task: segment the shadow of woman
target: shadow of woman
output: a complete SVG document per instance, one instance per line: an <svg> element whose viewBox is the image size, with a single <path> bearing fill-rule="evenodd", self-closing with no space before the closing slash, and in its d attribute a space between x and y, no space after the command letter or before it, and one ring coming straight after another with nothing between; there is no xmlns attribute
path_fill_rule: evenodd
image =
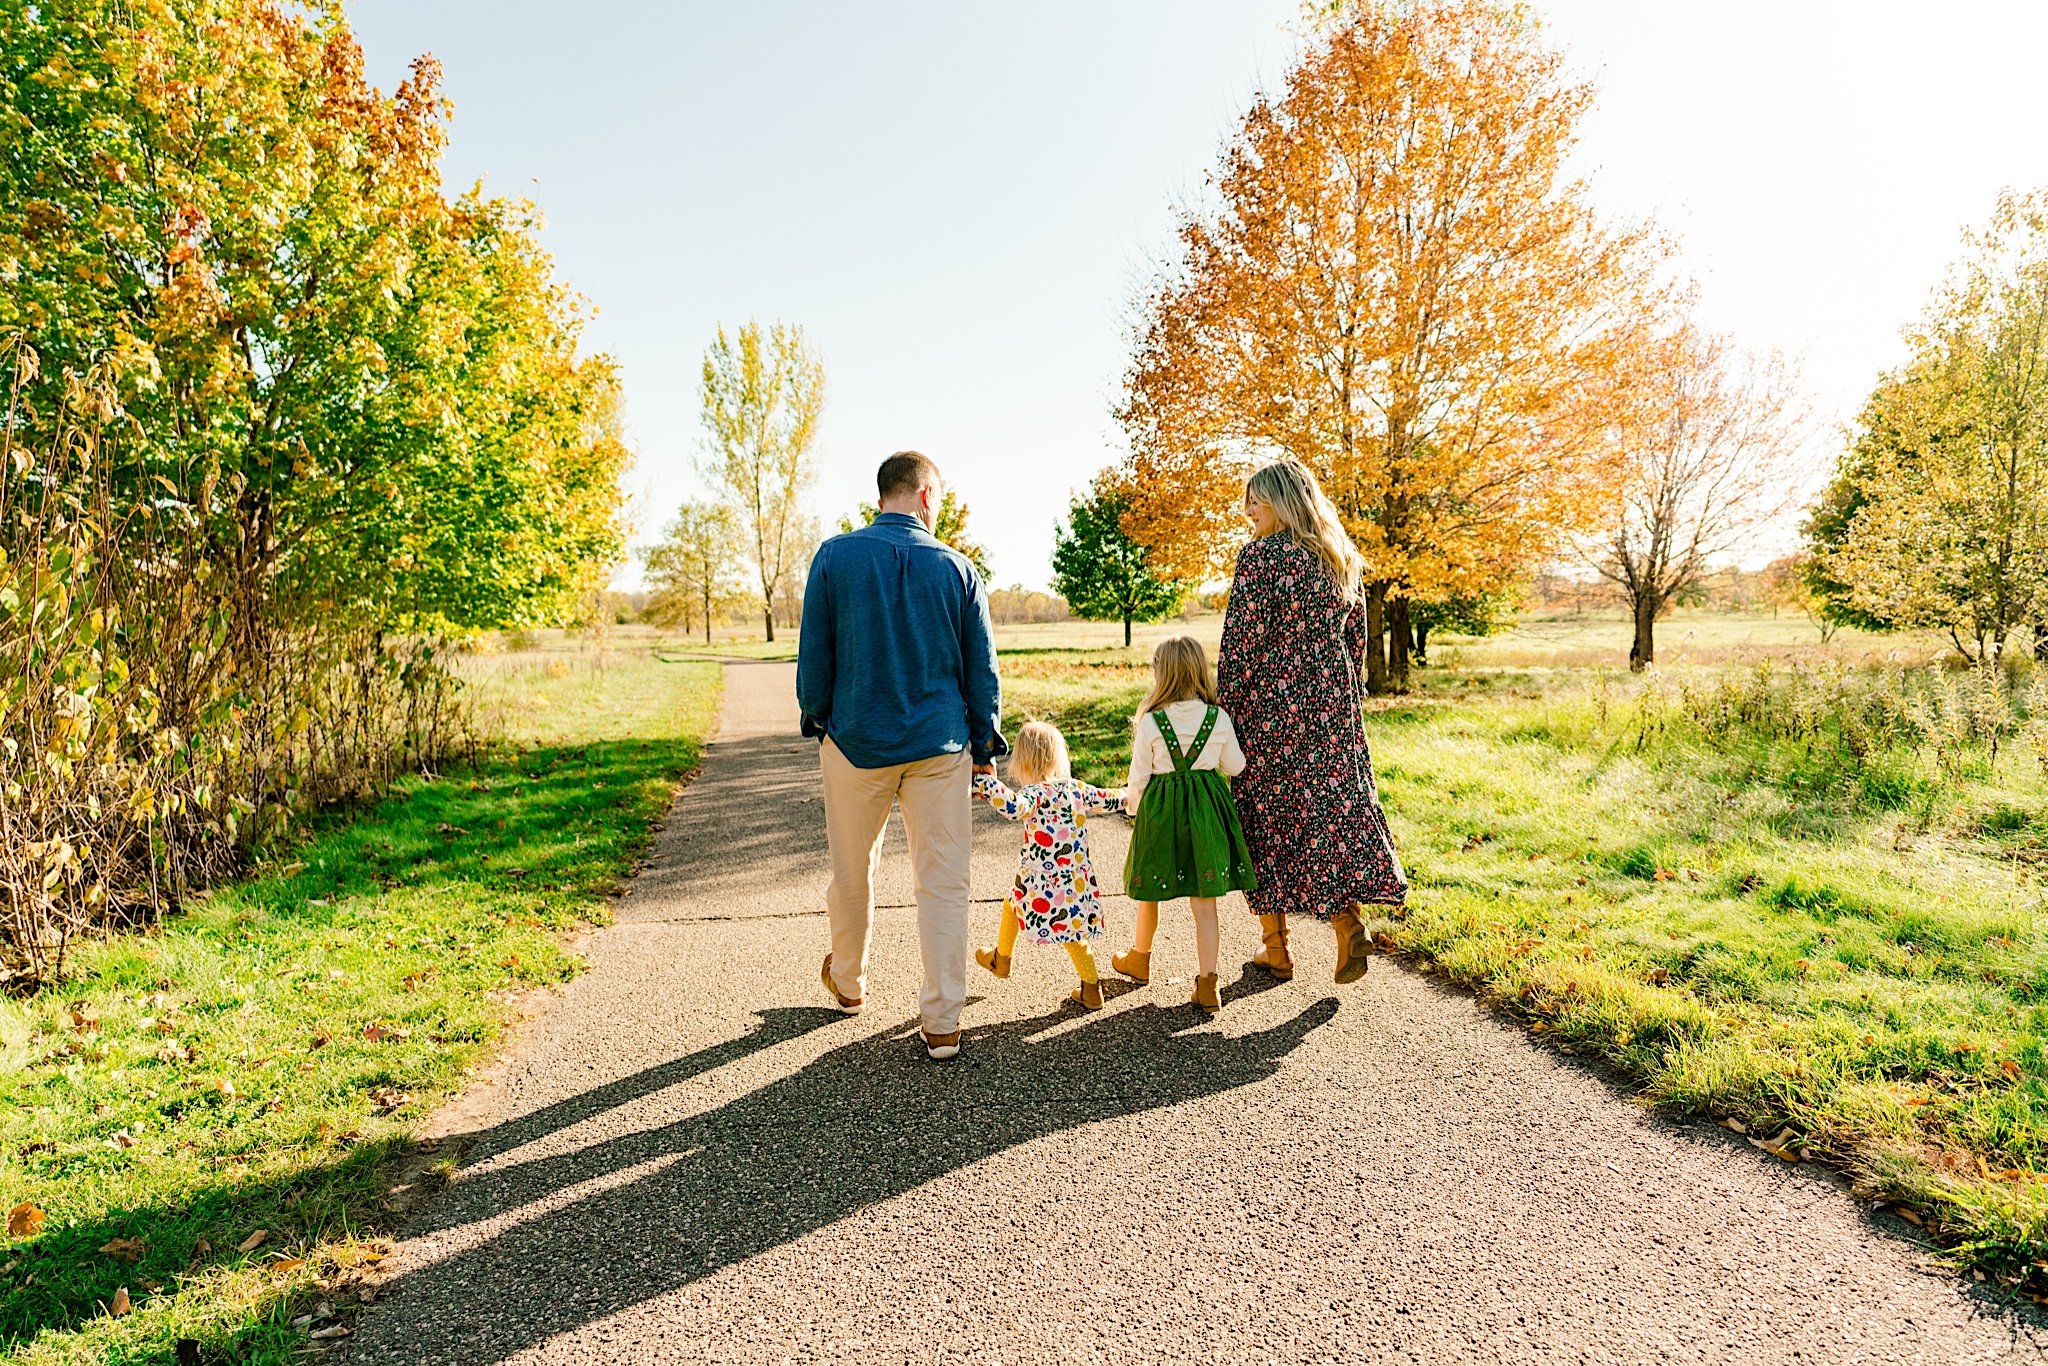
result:
<svg viewBox="0 0 2048 1366"><path fill-rule="evenodd" d="M976 1029L959 1063L933 1067L904 1030L868 1036L821 1056L798 1071L703 1114L558 1154L464 1176L431 1210L414 1237L454 1233L462 1224L511 1215L520 1221L401 1278L394 1295L366 1317L347 1354L350 1362L490 1362L668 1292L1017 1145L1081 1126L1210 1096L1271 1078L1288 1055L1337 1011L1328 997L1270 1028L1236 1038L1196 1025L1186 1007L1145 1006L1093 1017L1047 1038L1046 1031L1075 1018L1067 1012ZM628 1079L614 1093L628 1098L660 1088ZM568 1103L552 1120L598 1112Z"/></svg>

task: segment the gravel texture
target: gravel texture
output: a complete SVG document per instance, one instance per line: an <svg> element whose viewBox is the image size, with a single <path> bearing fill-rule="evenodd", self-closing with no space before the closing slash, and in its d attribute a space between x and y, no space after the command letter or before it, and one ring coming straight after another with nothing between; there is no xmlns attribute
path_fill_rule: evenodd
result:
<svg viewBox="0 0 2048 1366"><path fill-rule="evenodd" d="M933 1065L915 1043L915 923L898 830L886 855L868 1012L848 1020L821 1006L823 839L812 745L795 737L790 665L728 664L725 727L610 927L589 940L590 971L570 985L490 1081L448 1112L464 1157L456 1180L419 1210L388 1268L395 1279L339 1355L349 1363L872 1362L1968 1362L2043 1359L2044 1321L1933 1264L1903 1223L1867 1212L1825 1173L1775 1161L1718 1128L1660 1120L1462 996L1381 960L1361 985L1336 988L1321 928L1297 938L1298 977L1280 986L1241 966L1258 942L1241 902L1225 910L1225 1012L1207 1024L1184 1004L1193 967L1190 926L1168 909L1150 988L1111 984L1109 1009L1090 1016L1066 1004L1066 955L1023 946L1006 983L973 968L964 1055ZM983 811L975 878L979 939L990 939L1015 831ZM1093 827L1107 884L1120 869L1126 830L1114 819Z"/></svg>

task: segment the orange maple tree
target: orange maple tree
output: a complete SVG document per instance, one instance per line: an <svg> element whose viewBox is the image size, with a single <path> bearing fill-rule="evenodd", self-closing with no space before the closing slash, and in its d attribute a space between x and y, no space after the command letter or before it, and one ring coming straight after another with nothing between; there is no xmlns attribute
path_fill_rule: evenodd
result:
<svg viewBox="0 0 2048 1366"><path fill-rule="evenodd" d="M1605 224L1563 166L1592 91L1570 80L1527 13L1481 0L1425 0L1412 5L1359 4L1307 47L1278 95L1257 100L1227 144L1207 202L1183 212L1180 253L1149 297L1119 416L1132 443L1126 527L1165 572L1194 577L1222 569L1237 537L1241 478L1261 460L1291 454L1317 471L1368 561L1369 681L1376 692L1406 687L1409 603L1493 590L1590 525L1617 473L1614 408L1626 400L1662 306L1661 243L1647 227Z"/></svg>

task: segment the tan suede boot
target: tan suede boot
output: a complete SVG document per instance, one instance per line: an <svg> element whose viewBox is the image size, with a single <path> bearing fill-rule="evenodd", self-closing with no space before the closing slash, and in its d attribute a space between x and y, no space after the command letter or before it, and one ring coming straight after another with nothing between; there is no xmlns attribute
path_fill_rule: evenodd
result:
<svg viewBox="0 0 2048 1366"><path fill-rule="evenodd" d="M1152 953L1133 949L1112 956L1111 965L1116 972L1140 984L1148 984L1150 979L1149 962Z"/></svg>
<svg viewBox="0 0 2048 1366"><path fill-rule="evenodd" d="M1263 968L1277 981L1289 981L1294 975L1294 965L1288 949L1288 929L1284 914L1259 915L1263 947L1251 960L1252 964Z"/></svg>
<svg viewBox="0 0 2048 1366"><path fill-rule="evenodd" d="M994 949L981 949L974 952L975 961L999 979L1008 979L1011 970L1012 958Z"/></svg>
<svg viewBox="0 0 2048 1366"><path fill-rule="evenodd" d="M1369 964L1370 941L1356 910L1345 910L1332 916L1331 921L1337 945L1336 983L1343 984L1358 981L1366 975Z"/></svg>
<svg viewBox="0 0 2048 1366"><path fill-rule="evenodd" d="M1191 1004L1212 1018L1220 1011L1221 1005L1218 983L1218 974L1211 974L1196 976Z"/></svg>

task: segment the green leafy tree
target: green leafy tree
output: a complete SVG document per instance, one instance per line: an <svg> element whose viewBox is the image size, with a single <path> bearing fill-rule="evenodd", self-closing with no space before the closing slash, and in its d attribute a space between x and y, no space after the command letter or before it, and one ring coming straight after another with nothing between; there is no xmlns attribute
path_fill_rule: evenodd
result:
<svg viewBox="0 0 2048 1366"><path fill-rule="evenodd" d="M1428 640L1433 631L1480 637L1492 635L1507 627L1519 600L1518 595L1508 590L1495 590L1479 593L1458 593L1439 600L1413 602L1410 619L1414 637L1414 662L1423 668L1428 665Z"/></svg>
<svg viewBox="0 0 2048 1366"><path fill-rule="evenodd" d="M798 327L778 323L767 329L751 320L730 339L722 325L703 359L701 382L702 418L708 447L701 471L725 493L737 511L756 568L766 639L774 641L776 601L789 575L793 551L800 550L801 498L817 477L814 446L825 397L824 364Z"/></svg>
<svg viewBox="0 0 2048 1366"><path fill-rule="evenodd" d="M1145 548L1123 531L1120 521L1129 507L1124 495L1100 477L1086 496L1073 499L1065 524L1056 526L1053 556L1054 586L1077 616L1093 620L1122 620L1125 646L1130 646L1133 621L1159 621L1178 610L1193 586L1183 580L1167 577L1150 568Z"/></svg>
<svg viewBox="0 0 2048 1366"><path fill-rule="evenodd" d="M2048 617L2048 192L2003 195L1988 226L1968 237L1968 252L1909 337L1914 357L1880 384L1866 410L1860 444L1844 463L1857 505L1835 545L1821 554L1823 572L1858 611L1905 626L1943 631L1966 659L1998 663L2014 630L2028 630Z"/></svg>
<svg viewBox="0 0 2048 1366"><path fill-rule="evenodd" d="M285 0L65 0L0 9L0 331L17 385L6 427L16 453L0 469L0 507L47 499L94 510L90 581L78 561L64 611L116 620L134 733L123 747L171 755L192 785L156 804L145 878L117 857L110 804L92 796L52 827L122 869L111 886L148 885L152 902L233 870L232 854L276 831L295 808L368 794L410 765L443 755L461 727L435 640L445 629L558 621L592 590L621 551L618 477L627 459L611 362L580 352L583 311L539 247L531 206L442 188L447 111L436 63L423 57L389 95L370 85L341 3ZM46 556L17 515L0 539L0 573ZM0 719L0 751L14 752L55 693ZM84 439L91 461L51 458Z"/></svg>
<svg viewBox="0 0 2048 1366"><path fill-rule="evenodd" d="M985 548L972 539L967 530L970 513L967 504L950 488L943 492L935 520L934 537L966 557L985 583L989 582L991 573ZM860 525L870 525L880 513L877 505L864 502L857 507ZM841 517L838 529L843 533L855 530L855 520L851 517Z"/></svg>
<svg viewBox="0 0 2048 1366"><path fill-rule="evenodd" d="M743 552L738 518L729 506L705 501L685 502L660 542L645 553L649 599L642 616L659 627L681 626L686 631L701 623L705 641L710 642L714 617L743 599Z"/></svg>

